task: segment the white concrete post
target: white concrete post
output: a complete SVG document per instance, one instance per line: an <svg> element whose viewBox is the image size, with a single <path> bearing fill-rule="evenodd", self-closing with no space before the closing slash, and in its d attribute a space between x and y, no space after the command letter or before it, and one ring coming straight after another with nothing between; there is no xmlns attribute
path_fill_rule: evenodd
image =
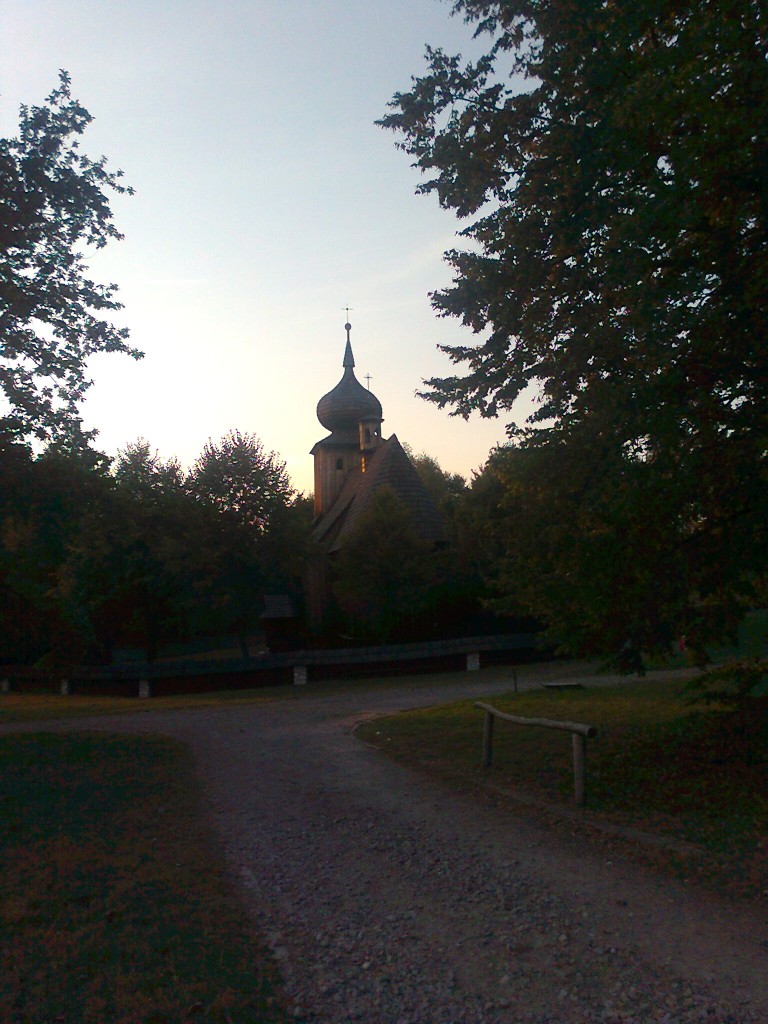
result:
<svg viewBox="0 0 768 1024"><path fill-rule="evenodd" d="M295 686L307 684L307 667L296 665L293 668L293 685Z"/></svg>

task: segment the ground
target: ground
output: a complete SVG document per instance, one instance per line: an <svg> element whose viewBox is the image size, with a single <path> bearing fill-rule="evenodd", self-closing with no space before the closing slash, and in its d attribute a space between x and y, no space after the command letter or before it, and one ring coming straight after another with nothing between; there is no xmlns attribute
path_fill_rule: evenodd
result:
<svg viewBox="0 0 768 1024"><path fill-rule="evenodd" d="M299 699L217 709L182 710L87 720L87 728L163 733L184 741L193 750L209 813L243 897L280 965L297 1020L325 1024L361 1021L371 1024L448 1024L452 1022L582 1024L601 1022L751 1024L768 1020L768 917L762 905L735 904L638 865L616 841L588 841L568 818L559 820L494 796L457 794L398 765L354 737L355 725L369 716L469 696L483 698L510 688L509 673L495 670L433 679L425 684L350 685L337 693L313 695L310 687ZM521 686L536 685L544 669L531 666L520 672ZM70 720L57 728L84 728Z"/></svg>

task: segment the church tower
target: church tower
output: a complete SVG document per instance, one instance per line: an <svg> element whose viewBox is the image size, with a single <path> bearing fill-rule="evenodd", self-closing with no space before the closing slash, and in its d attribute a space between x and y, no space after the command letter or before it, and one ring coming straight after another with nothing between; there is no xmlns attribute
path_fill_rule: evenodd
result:
<svg viewBox="0 0 768 1024"><path fill-rule="evenodd" d="M347 337L343 361L344 373L339 383L317 403L317 418L331 434L315 444L310 453L314 456L314 512L316 517L330 509L340 492L345 480L353 470L358 469L365 473L366 462L381 445L382 407L377 398L356 379L354 372L355 364L350 340L351 324L345 323Z"/></svg>

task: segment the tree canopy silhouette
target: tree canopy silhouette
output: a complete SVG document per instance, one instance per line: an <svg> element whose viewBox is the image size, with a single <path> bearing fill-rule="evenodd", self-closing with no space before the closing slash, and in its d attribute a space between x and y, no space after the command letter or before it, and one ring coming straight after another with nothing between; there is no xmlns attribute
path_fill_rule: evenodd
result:
<svg viewBox="0 0 768 1024"><path fill-rule="evenodd" d="M242 524L259 532L265 532L274 516L290 504L295 495L283 460L274 452L266 452L261 441L255 434L231 431L217 443L209 439L190 473L190 485L193 492Z"/></svg>
<svg viewBox="0 0 768 1024"><path fill-rule="evenodd" d="M763 4L755 0L649 2L454 0L453 9L490 42L486 54L472 62L428 48L428 71L395 97L380 124L393 130L426 178L418 188L469 222L460 233L467 246L447 252L454 283L431 296L438 314L458 318L477 335L476 343L443 346L460 373L427 381L423 396L459 415L505 415L528 385L537 385L542 400L526 430L509 430L523 447L533 447L542 473L539 500L544 511L559 474L569 475L569 452L576 452L580 476L560 514L575 527L595 499L607 510L618 493L636 516L665 517L673 541L669 550L686 552L687 594L699 600L745 590L745 576L765 563L768 344L765 315L768 290L766 198L768 94L768 38ZM608 468L596 483L584 469L589 453ZM657 495L659 505L639 504L648 492Z"/></svg>
<svg viewBox="0 0 768 1024"><path fill-rule="evenodd" d="M122 171L109 171L105 157L93 161L79 151L79 139L93 118L71 94L69 74L61 71L59 84L42 106L21 106L18 136L0 140L0 389L5 399L5 408L0 407L0 427L11 436L55 440L66 435L82 436L77 408L90 384L85 370L88 357L99 352L123 352L137 358L142 354L127 344L128 330L103 319L103 313L120 309L116 284L98 284L88 277L86 246L96 250L121 237L113 222L108 193L129 194L133 191L121 183Z"/></svg>

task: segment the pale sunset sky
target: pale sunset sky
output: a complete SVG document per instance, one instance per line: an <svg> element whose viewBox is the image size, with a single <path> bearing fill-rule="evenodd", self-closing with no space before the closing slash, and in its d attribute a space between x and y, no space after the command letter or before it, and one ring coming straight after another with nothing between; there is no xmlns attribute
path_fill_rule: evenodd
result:
<svg viewBox="0 0 768 1024"><path fill-rule="evenodd" d="M83 409L86 426L98 428L97 447L111 455L141 435L164 457L176 456L189 467L209 437L218 439L231 429L255 433L285 460L295 487L312 491L311 446L326 433L315 418L316 401L341 379L346 311L349 304L357 376L383 403L384 432L436 457L444 469L468 475L483 464L492 446L505 440L504 421L460 420L414 396L423 378L451 374L451 362L436 349L437 343L471 343L472 335L457 322L435 318L427 294L450 280L441 253L455 244L459 223L432 198L413 194L420 177L391 134L373 125L391 97L424 69L425 43L469 56L480 51L468 28L439 0L112 0L0 0L0 135L16 134L19 104L40 104L57 84L59 67L72 76L72 91L96 119L83 138L82 151L122 169L137 195L112 199L116 223L126 237L90 259L95 280L117 282L125 308L114 320L130 327L132 344L146 352L140 363L120 355L100 355L91 364L94 383ZM531 410L523 403L518 422Z"/></svg>

